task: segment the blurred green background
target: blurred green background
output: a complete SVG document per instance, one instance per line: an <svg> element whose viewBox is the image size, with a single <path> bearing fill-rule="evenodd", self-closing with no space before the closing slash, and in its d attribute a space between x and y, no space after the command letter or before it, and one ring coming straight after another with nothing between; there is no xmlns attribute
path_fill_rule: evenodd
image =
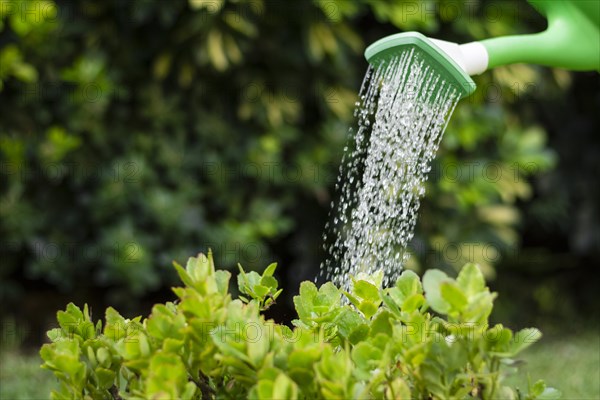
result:
<svg viewBox="0 0 600 400"><path fill-rule="evenodd" d="M302 280L313 279L323 258L321 239L360 84L367 66L362 56L365 46L384 35L415 29L433 37L460 42L545 29L545 21L525 1L241 0L22 1L0 0L0 316L4 365L18 365L20 354L39 346L57 311L70 301L91 303L98 316L109 303L129 315L147 314L152 303L172 298L168 288L178 282L170 264L211 248L220 268L233 268L238 261L248 269L261 269L273 260L279 263L278 276L287 294L272 312L281 321L292 319L291 297ZM512 327L539 326L546 334L545 357L564 336L594 365L599 353L600 203L600 85L598 73L578 73L527 65L512 65L475 77L477 92L459 103L445 134L428 183L408 267L421 272L428 267L455 270L468 261L479 262L499 297L494 318ZM582 396L600 393L597 368L583 372L592 378L591 392L570 392Z"/></svg>

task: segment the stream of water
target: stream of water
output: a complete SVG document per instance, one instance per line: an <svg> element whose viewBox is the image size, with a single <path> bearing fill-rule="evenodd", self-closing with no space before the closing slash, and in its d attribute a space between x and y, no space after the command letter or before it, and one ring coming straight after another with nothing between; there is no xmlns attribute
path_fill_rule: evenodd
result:
<svg viewBox="0 0 600 400"><path fill-rule="evenodd" d="M395 282L409 256L407 247L413 236L421 198L425 193L425 183L444 130L459 98L456 88L447 82L422 59L418 50L408 49L376 67L369 67L364 79L355 111L356 125L351 131L350 138L345 150L336 187L338 199L332 202L330 220L326 226L323 241L327 255L320 272L337 285L346 289L350 288L350 277L362 272L369 274L382 269L384 287Z"/></svg>

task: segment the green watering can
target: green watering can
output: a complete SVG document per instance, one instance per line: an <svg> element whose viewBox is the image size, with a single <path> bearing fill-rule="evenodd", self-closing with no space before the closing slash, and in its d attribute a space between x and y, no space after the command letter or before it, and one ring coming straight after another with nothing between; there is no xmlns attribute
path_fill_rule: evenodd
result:
<svg viewBox="0 0 600 400"><path fill-rule="evenodd" d="M548 27L545 31L535 34L500 37L460 45L455 43L429 38L417 32L409 32L392 35L379 40L368 47L365 52L365 56L369 63L376 65L412 45L421 50L426 61L435 66L446 80L456 83L461 89L461 97L469 96L477 87L470 76L479 74L487 70L498 66L516 63L528 63L579 71L600 70L600 0L580 0L576 1L556 0L527 0L530 4L548 19Z"/></svg>

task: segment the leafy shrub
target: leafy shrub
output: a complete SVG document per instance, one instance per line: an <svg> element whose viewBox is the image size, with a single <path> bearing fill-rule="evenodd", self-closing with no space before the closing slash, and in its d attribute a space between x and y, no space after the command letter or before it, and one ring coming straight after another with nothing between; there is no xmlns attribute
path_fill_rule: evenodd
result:
<svg viewBox="0 0 600 400"><path fill-rule="evenodd" d="M268 259L291 260L297 267L292 278L315 275L308 269L318 265L321 234L357 92L366 64L362 53L367 43L398 30L418 30L447 40L466 41L519 31L514 21L535 22L524 9L513 15L515 4L427 3L420 12L410 12L406 2L358 1L211 1L80 2L34 0L5 2L0 13L0 78L2 91L0 113L0 252L4 267L0 273L0 303L18 304L30 278L67 292L99 290L109 303L132 307L134 300L175 279L160 266L210 248L218 249L224 269L241 260L252 270ZM459 267L468 260L478 262L488 277L500 255L481 253L490 242L498 249L516 243L519 214L514 202L532 195L526 173L535 175L550 166L552 159L544 142L545 132L532 126L529 108L524 88L553 86L553 79L526 65L492 71L476 78L480 90L458 106L443 142L419 222L413 261L425 266ZM454 244L464 257L453 257Z"/></svg>
<svg viewBox="0 0 600 400"><path fill-rule="evenodd" d="M273 275L276 265L272 264L261 274L239 270L238 285L241 296L234 300L228 290L230 272L216 269L210 253L189 259L185 269L174 264L185 286L174 288L178 301L155 305L149 318L126 319L111 307L106 310L105 320L94 322L86 305L83 311L72 303L56 314L60 327L47 332L53 343L43 345L40 353L44 361L43 367L54 372L62 386L51 395L56 399L88 398L103 399L171 399L250 398L265 399L368 398L427 398L434 399L473 398L555 398L560 394L540 381L531 386L526 394L503 385L506 369L515 364L513 357L540 337L539 330L531 328L514 333L503 325L487 326L496 294L489 291L479 268L473 264L465 265L455 281L439 270L428 270L421 282L415 273L405 270L392 288L381 289L381 275L360 275L353 279L353 289L347 294L328 282L318 288L312 282L303 282L294 302L298 315L293 329L266 319L261 313L273 303L281 292Z"/></svg>

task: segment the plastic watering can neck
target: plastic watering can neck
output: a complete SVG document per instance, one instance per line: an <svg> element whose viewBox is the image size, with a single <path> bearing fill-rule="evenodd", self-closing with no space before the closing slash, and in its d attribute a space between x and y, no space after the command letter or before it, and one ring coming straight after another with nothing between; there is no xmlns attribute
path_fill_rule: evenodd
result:
<svg viewBox="0 0 600 400"><path fill-rule="evenodd" d="M373 65L383 63L407 49L414 48L431 64L433 64L444 78L456 84L462 97L467 96L475 90L475 84L469 76L480 74L487 70L498 66L516 63L527 63L582 71L589 70L600 71L600 0L583 0L577 1L555 0L528 0L532 5L548 19L548 27L545 31L535 34L508 36L461 44L426 37L417 32L404 32L385 37L371 44L365 51L365 58Z"/></svg>
<svg viewBox="0 0 600 400"><path fill-rule="evenodd" d="M484 40L480 42L487 50L489 58L487 69L498 66L515 63L529 63L575 70L600 70L600 0L575 1L553 0L529 0L529 3L548 19L548 28L544 31L536 34L520 35L495 38Z"/></svg>

